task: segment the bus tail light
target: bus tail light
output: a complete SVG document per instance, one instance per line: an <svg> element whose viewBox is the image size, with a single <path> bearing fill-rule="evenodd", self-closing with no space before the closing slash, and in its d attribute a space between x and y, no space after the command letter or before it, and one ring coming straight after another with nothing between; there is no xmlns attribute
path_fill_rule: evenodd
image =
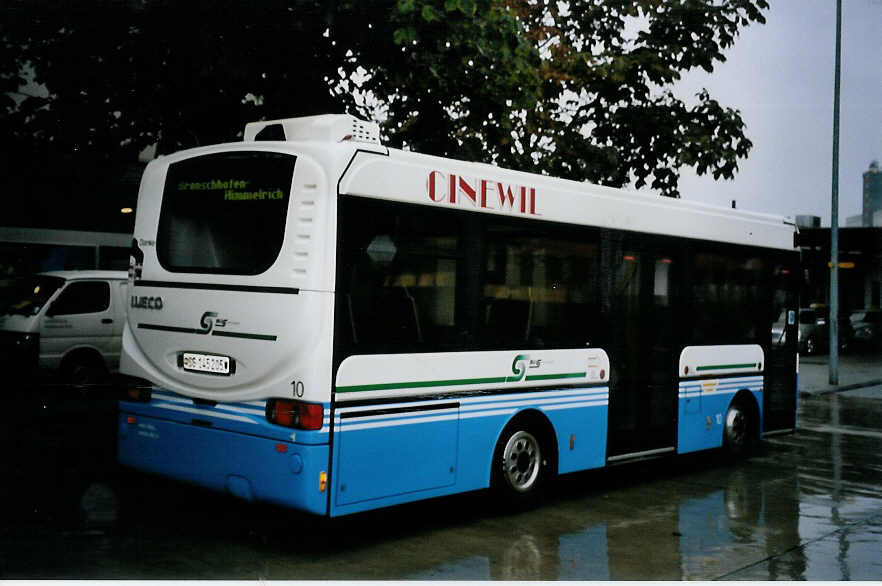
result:
<svg viewBox="0 0 882 586"><path fill-rule="evenodd" d="M131 386L127 388L126 387L124 400L147 403L151 401L152 397L152 387L136 386Z"/></svg>
<svg viewBox="0 0 882 586"><path fill-rule="evenodd" d="M306 403L282 399L269 399L266 406L266 418L272 423L282 426L307 430L320 430L323 423L323 408L321 404Z"/></svg>

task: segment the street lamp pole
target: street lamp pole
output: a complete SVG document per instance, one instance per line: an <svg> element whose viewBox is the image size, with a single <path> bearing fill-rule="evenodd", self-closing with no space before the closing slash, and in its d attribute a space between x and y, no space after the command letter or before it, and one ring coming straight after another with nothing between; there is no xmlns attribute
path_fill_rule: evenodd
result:
<svg viewBox="0 0 882 586"><path fill-rule="evenodd" d="M829 357L829 383L834 386L839 384L839 330L838 326L839 302L839 288L838 211L839 147L840 75L841 41L841 0L836 0L835 76L834 87L833 138L832 173L831 238L830 306L828 315L830 340Z"/></svg>

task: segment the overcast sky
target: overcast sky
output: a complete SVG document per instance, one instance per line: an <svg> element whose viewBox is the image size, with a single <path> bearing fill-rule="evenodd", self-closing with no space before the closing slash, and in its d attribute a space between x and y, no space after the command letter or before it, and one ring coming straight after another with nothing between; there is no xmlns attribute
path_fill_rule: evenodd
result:
<svg viewBox="0 0 882 586"><path fill-rule="evenodd" d="M682 169L681 184L682 198L727 206L735 199L739 208L788 216L807 214L821 216L823 225L830 226L831 210L833 99L835 39L835 0L770 0L771 8L766 12L767 24L745 28L727 55L727 60L711 74L699 71L686 76L676 92L684 98L704 87L724 105L740 110L754 147L733 181L715 181L709 177L697 177L692 169ZM839 225L844 226L847 218L862 212L862 175L872 160L882 159L882 0L843 0L842 39L839 188Z"/></svg>

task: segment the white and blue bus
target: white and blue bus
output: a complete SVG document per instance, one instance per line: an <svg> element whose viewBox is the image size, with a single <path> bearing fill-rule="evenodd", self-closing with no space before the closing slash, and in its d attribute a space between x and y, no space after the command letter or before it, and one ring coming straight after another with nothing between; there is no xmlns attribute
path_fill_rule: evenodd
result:
<svg viewBox="0 0 882 586"><path fill-rule="evenodd" d="M764 435L796 428L796 326L798 258L794 225L781 218L631 192L383 147L377 126L340 114L247 124L243 142L202 147L159 158L148 165L140 187L130 272L130 304L123 342L122 372L151 383L120 404L118 458L126 467L329 517L489 487L514 505L532 502L553 476L641 459L720 448L741 454ZM783 311L792 318L772 339L772 324Z"/></svg>

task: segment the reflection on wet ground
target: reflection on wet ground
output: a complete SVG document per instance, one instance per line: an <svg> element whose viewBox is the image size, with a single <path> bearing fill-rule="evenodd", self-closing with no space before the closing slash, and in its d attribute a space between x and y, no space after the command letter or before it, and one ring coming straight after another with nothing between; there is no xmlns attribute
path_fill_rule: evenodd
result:
<svg viewBox="0 0 882 586"><path fill-rule="evenodd" d="M226 497L139 476L121 478L97 466L60 472L19 466L14 482L2 488L4 522L0 537L0 578L288 579L435 579L626 580L733 579L882 580L882 387L800 399L800 432L768 439L758 454L746 462L722 463L717 453L563 477L543 507L517 515L496 511L485 494L464 495L328 521L273 508L250 505ZM60 441L36 454L47 462L56 462L70 451L84 465L90 461L75 442ZM65 506L46 506L54 498L78 503L78 514L64 516ZM103 477L107 485L120 486L123 509L116 519L116 495L94 479ZM2 457L26 447L20 437L12 447L7 433ZM25 489L30 478L45 485ZM103 458L101 450L92 453L96 462Z"/></svg>

